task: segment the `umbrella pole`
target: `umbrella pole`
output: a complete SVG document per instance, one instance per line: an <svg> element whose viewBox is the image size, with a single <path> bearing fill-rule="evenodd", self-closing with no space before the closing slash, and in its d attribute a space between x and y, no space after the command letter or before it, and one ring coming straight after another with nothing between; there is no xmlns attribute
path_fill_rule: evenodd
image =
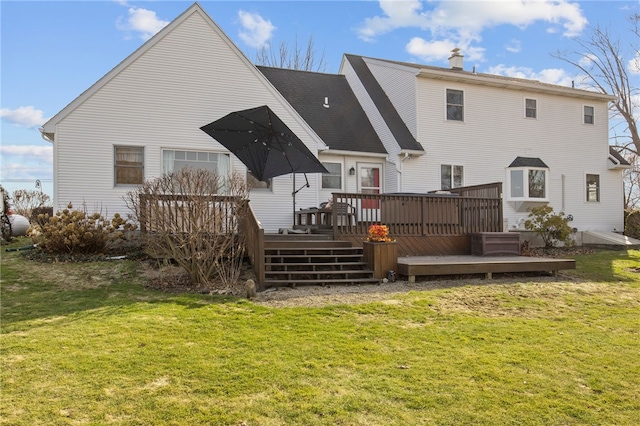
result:
<svg viewBox="0 0 640 426"><path fill-rule="evenodd" d="M295 203L295 200L296 194L304 188L309 188L310 186L306 173L304 173L305 180L305 184L298 189L296 189L295 180L295 173L293 173L293 190L292 194L293 198L293 221L295 226L296 201Z"/></svg>

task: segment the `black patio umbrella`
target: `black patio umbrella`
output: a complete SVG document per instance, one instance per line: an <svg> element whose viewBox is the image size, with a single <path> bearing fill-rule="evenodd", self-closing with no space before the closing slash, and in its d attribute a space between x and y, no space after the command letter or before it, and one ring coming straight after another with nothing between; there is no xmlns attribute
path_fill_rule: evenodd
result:
<svg viewBox="0 0 640 426"><path fill-rule="evenodd" d="M326 169L295 134L282 121L267 105L256 108L233 112L213 122L201 127L201 129L227 148L242 161L259 181L265 181L270 178L291 173L329 173Z"/></svg>
<svg viewBox="0 0 640 426"><path fill-rule="evenodd" d="M305 145L267 105L250 109L233 112L200 128L228 149L241 160L259 181L265 181L273 177L293 173L294 179L293 203L295 211L295 195L301 188L295 191L295 173L305 173L329 173L326 169ZM307 179L306 187L310 186Z"/></svg>

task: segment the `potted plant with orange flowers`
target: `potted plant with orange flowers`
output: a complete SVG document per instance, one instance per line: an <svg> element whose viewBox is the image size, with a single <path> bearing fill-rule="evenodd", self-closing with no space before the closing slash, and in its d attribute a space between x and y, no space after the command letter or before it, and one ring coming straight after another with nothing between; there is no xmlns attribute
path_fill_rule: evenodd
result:
<svg viewBox="0 0 640 426"><path fill-rule="evenodd" d="M375 277L381 279L387 277L389 272L397 270L397 242L389 236L389 230L386 225L378 224L374 224L369 227L368 234L363 244L363 257L369 268L373 270Z"/></svg>

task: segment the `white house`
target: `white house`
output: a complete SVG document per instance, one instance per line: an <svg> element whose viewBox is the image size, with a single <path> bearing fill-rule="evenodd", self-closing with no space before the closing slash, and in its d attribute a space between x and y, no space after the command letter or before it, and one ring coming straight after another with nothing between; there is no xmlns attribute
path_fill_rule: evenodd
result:
<svg viewBox="0 0 640 426"><path fill-rule="evenodd" d="M54 208L64 208L69 202L109 214L126 212L123 196L137 184L184 165L246 172L245 166L199 127L232 112L268 104L330 171L329 175L309 174L310 186L297 193L294 207L291 190L296 187L293 175L279 176L251 191L251 204L267 233L292 224L292 209L317 206L334 192L417 193L492 182L504 182L504 207L505 229L519 226L527 214L527 208L546 203L574 218L571 225L581 230L623 230L622 172L626 162L608 148L608 104L614 97L571 88L478 73L464 69L461 55L456 51L451 59L451 68L438 68L345 54L339 75L255 67L196 2L188 9L48 121L40 131L54 146Z"/></svg>

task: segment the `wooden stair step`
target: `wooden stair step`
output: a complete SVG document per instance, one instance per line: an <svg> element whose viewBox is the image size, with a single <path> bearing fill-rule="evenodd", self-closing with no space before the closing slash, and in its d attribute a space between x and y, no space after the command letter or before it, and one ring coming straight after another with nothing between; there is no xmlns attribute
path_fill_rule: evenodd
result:
<svg viewBox="0 0 640 426"><path fill-rule="evenodd" d="M265 259L303 259L337 259L358 258L362 258L362 254L355 254L357 253L349 254L343 253L341 254L284 254L269 254L265 255Z"/></svg>
<svg viewBox="0 0 640 426"><path fill-rule="evenodd" d="M292 249L309 248L317 248L326 247L335 248L339 247L354 248L350 242L346 241L324 240L311 240L289 241L282 240L278 241L265 241L265 250L276 248Z"/></svg>
<svg viewBox="0 0 640 426"><path fill-rule="evenodd" d="M273 280L265 279L265 287L280 286L285 285L313 285L324 284L328 285L333 284L351 284L355 285L362 284L379 284L381 280L374 278L349 278L347 279L319 280L310 279L288 280Z"/></svg>
<svg viewBox="0 0 640 426"><path fill-rule="evenodd" d="M325 268L329 267L338 268L342 269L350 267L365 267L367 266L366 262L357 261L359 262L334 262L330 263L326 262L320 263L290 263L286 262L284 263L280 262L272 263L265 263L265 267L291 268L307 268L311 267L316 268Z"/></svg>
<svg viewBox="0 0 640 426"><path fill-rule="evenodd" d="M288 275L292 276L297 275L341 275L360 274L358 275L366 274L370 274L374 271L368 270L358 269L360 270L345 270L323 271L311 271L307 270L289 271L265 271L265 275Z"/></svg>

